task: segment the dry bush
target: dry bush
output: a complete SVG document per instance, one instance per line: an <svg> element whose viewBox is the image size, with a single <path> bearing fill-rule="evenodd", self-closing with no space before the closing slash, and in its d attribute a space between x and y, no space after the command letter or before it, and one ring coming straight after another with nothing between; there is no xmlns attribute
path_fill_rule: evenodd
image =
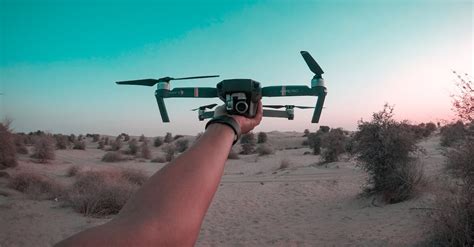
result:
<svg viewBox="0 0 474 247"><path fill-rule="evenodd" d="M185 136L182 135L177 135L173 137L173 140L176 140L181 138Z"/></svg>
<svg viewBox="0 0 474 247"><path fill-rule="evenodd" d="M156 163L165 163L166 161L165 157L161 156L159 156L155 157L155 158L151 160L151 162Z"/></svg>
<svg viewBox="0 0 474 247"><path fill-rule="evenodd" d="M128 142L130 140L130 136L129 135L125 133L122 133L116 137L116 139L120 139L125 142Z"/></svg>
<svg viewBox="0 0 474 247"><path fill-rule="evenodd" d="M123 144L121 138L116 138L116 139L111 145L111 151L118 151L122 148Z"/></svg>
<svg viewBox="0 0 474 247"><path fill-rule="evenodd" d="M154 141L154 146L157 147L161 147L159 146L163 145L163 139L160 137L156 137Z"/></svg>
<svg viewBox="0 0 474 247"><path fill-rule="evenodd" d="M14 137L9 128L10 122L6 120L6 123L0 123L0 169L4 169L9 167L13 167L17 166L17 157L14 140Z"/></svg>
<svg viewBox="0 0 474 247"><path fill-rule="evenodd" d="M249 133L242 135L240 141L242 149L241 154L245 154L245 155L254 153L255 151L256 144L256 140L255 136L253 132L249 132Z"/></svg>
<svg viewBox="0 0 474 247"><path fill-rule="evenodd" d="M98 147L96 148L101 149L103 150L105 148L105 144L104 140L100 140L98 143Z"/></svg>
<svg viewBox="0 0 474 247"><path fill-rule="evenodd" d="M127 172L107 171L88 171L78 175L76 181L66 193L66 205L72 206L74 210L87 216L100 217L118 213L132 195L139 187L134 181L134 177L131 181L129 176L131 173Z"/></svg>
<svg viewBox="0 0 474 247"><path fill-rule="evenodd" d="M265 144L260 144L257 148L257 152L260 156L269 155L274 153L274 149L269 145Z"/></svg>
<svg viewBox="0 0 474 247"><path fill-rule="evenodd" d="M151 152L148 146L148 144L145 140L141 145L140 148L140 153L142 158L149 159L151 158Z"/></svg>
<svg viewBox="0 0 474 247"><path fill-rule="evenodd" d="M355 136L357 143L357 153L359 164L369 175L366 191L369 194L383 195L386 202L391 203L399 202L410 198L415 192L415 188L421 180L422 174L422 170L418 168L418 162L410 156L418 149L416 145L416 140L411 132L404 127L403 124L393 120L393 108L386 104L382 111L373 114L373 119L369 122L360 121Z"/></svg>
<svg viewBox="0 0 474 247"><path fill-rule="evenodd" d="M305 129L304 132L304 133L303 137L307 137L310 133L309 129Z"/></svg>
<svg viewBox="0 0 474 247"><path fill-rule="evenodd" d="M473 190L470 191L458 185L447 185L443 188L449 188L449 191L441 194L438 192L435 203L436 209L431 214L432 226L433 234L432 245L443 246L474 246L474 195Z"/></svg>
<svg viewBox="0 0 474 247"><path fill-rule="evenodd" d="M173 142L173 138L172 133L168 132L168 134L167 132L164 138L164 142L166 143L170 143Z"/></svg>
<svg viewBox="0 0 474 247"><path fill-rule="evenodd" d="M331 129L329 133L325 134L323 139L322 141L322 145L324 149L321 155L322 159L326 162L333 162L338 160L338 156L343 153L345 152L346 141L347 141L343 131L343 130L339 128L337 129Z"/></svg>
<svg viewBox="0 0 474 247"><path fill-rule="evenodd" d="M58 183L51 179L45 176L31 172L21 172L12 177L9 182L8 187L22 192L26 194L35 199L51 199L59 197L63 191L62 187Z"/></svg>
<svg viewBox="0 0 474 247"><path fill-rule="evenodd" d="M36 159L41 163L46 163L50 160L53 160L55 157L54 139L49 135L43 135L36 138L35 143L33 149L33 153L31 157Z"/></svg>
<svg viewBox="0 0 474 247"><path fill-rule="evenodd" d="M176 146L173 144L169 144L165 146L161 149L165 152L165 160L168 162L174 159L174 157L176 150Z"/></svg>
<svg viewBox="0 0 474 247"><path fill-rule="evenodd" d="M239 159L238 153L236 152L232 149L231 149L228 155L228 159L232 159L235 160Z"/></svg>
<svg viewBox="0 0 474 247"><path fill-rule="evenodd" d="M67 149L70 143L69 140L68 136L63 135L59 134L60 135L55 135L56 144L56 148L62 150L63 150Z"/></svg>
<svg viewBox="0 0 474 247"><path fill-rule="evenodd" d="M123 161L124 159L124 158L120 152L112 151L110 151L105 154L102 159L103 162L116 162Z"/></svg>
<svg viewBox="0 0 474 247"><path fill-rule="evenodd" d="M15 148L17 153L20 154L28 154L28 150L26 146L26 136L17 134L15 134L14 137Z"/></svg>
<svg viewBox="0 0 474 247"><path fill-rule="evenodd" d="M67 171L66 172L66 176L69 177L73 177L77 175L80 171L81 170L80 166L76 165L72 165L74 166L69 167Z"/></svg>
<svg viewBox="0 0 474 247"><path fill-rule="evenodd" d="M142 142L146 141L146 137L142 134L139 138L139 140L137 141Z"/></svg>
<svg viewBox="0 0 474 247"><path fill-rule="evenodd" d="M257 143L266 143L268 139L268 137L266 133L264 132L259 132L257 136Z"/></svg>
<svg viewBox="0 0 474 247"><path fill-rule="evenodd" d="M131 168L128 168L121 170L121 174L122 178L129 182L129 183L141 186L142 185L147 181L149 177L141 170Z"/></svg>
<svg viewBox="0 0 474 247"><path fill-rule="evenodd" d="M453 110L461 121L468 123L472 123L474 120L474 85L470 76L465 72L463 76L455 71L453 71L457 78L455 83L457 87L457 92L451 96L453 100Z"/></svg>
<svg viewBox="0 0 474 247"><path fill-rule="evenodd" d="M73 149L78 150L84 150L86 149L86 145L84 140L80 141L79 142L78 140L74 142Z"/></svg>
<svg viewBox="0 0 474 247"><path fill-rule="evenodd" d="M104 145L109 145L110 144L109 137L105 137L104 139L103 137Z"/></svg>
<svg viewBox="0 0 474 247"><path fill-rule="evenodd" d="M290 162L288 159L282 159L280 163L280 165L278 169L280 170L289 168L291 163Z"/></svg>
<svg viewBox="0 0 474 247"><path fill-rule="evenodd" d="M76 140L76 136L74 134L70 134L68 137L69 144L70 143L74 143Z"/></svg>
<svg viewBox="0 0 474 247"><path fill-rule="evenodd" d="M92 136L92 142L98 142L100 139L100 135L98 134L92 134L91 138Z"/></svg>
<svg viewBox="0 0 474 247"><path fill-rule="evenodd" d="M319 130L317 131L324 133L329 133L330 129L330 127L328 126L320 126Z"/></svg>
<svg viewBox="0 0 474 247"><path fill-rule="evenodd" d="M138 151L138 141L137 143L136 139L133 139L128 142L129 147L128 152L128 153L132 155L136 155Z"/></svg>
<svg viewBox="0 0 474 247"><path fill-rule="evenodd" d="M178 152L183 152L187 149L189 144L189 140L185 139L181 139L176 142L176 147Z"/></svg>
<svg viewBox="0 0 474 247"><path fill-rule="evenodd" d="M457 121L456 123L452 123L444 126L442 127L440 132L441 134L441 145L443 146L450 147L455 146L460 143L465 139L466 133L465 127L462 121Z"/></svg>

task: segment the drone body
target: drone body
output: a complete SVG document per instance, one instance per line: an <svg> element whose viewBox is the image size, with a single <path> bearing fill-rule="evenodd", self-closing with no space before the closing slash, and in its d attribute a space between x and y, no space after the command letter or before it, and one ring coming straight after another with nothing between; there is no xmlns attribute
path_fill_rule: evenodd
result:
<svg viewBox="0 0 474 247"><path fill-rule="evenodd" d="M158 79L146 79L130 81L121 81L116 83L119 84L153 86L158 83L155 95L163 122L170 122L169 118L163 98L213 98L218 97L223 101L228 113L252 117L256 115L258 101L263 97L309 96L314 96L318 97L315 107L309 107L289 105L263 105L264 108L286 108L283 111L263 109L263 117L276 117L287 118L291 121L294 117L294 108L299 108L304 109L311 108L315 108L312 119L312 123L318 123L319 121L327 91L322 78L323 71L308 52L302 51L301 54L311 70L315 75L311 81L311 87L303 85L274 86L262 87L260 83L251 79L227 79L218 83L215 88L207 87L181 87L170 89L170 81L175 80L196 79L218 77L217 75L179 78L166 77ZM211 109L218 104L212 104L193 109L198 111L198 117L200 121L213 117L214 111L206 111L206 109Z"/></svg>

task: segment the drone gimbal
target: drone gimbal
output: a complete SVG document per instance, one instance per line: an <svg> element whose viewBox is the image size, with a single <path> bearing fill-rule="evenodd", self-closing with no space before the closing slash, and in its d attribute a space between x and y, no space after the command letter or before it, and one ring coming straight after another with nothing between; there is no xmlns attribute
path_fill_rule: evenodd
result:
<svg viewBox="0 0 474 247"><path fill-rule="evenodd" d="M310 96L317 96L318 98L315 107L287 105L263 105L264 108L286 108L282 111L267 109L263 109L263 116L268 117L276 117L287 118L291 120L294 118L294 108L306 109L311 108L315 108L312 119L312 123L318 123L320 118L327 92L322 75L324 72L310 54L304 50L300 52L311 71L315 74L311 81L311 88L304 85L270 86L262 88L259 82L249 79L230 79L224 80L218 83L215 88L207 87L186 87L170 88L170 81L175 80L197 79L206 78L218 77L218 75L189 77L179 78L165 77L158 79L146 79L115 82L118 84L153 86L158 83L155 95L163 122L170 122L164 101L164 98L211 98L219 97L224 103L228 113L251 117L255 116L258 102L262 97ZM199 110L198 116L201 121L214 115L214 111L206 111L206 109L211 109L218 104L212 104L203 106L192 110Z"/></svg>

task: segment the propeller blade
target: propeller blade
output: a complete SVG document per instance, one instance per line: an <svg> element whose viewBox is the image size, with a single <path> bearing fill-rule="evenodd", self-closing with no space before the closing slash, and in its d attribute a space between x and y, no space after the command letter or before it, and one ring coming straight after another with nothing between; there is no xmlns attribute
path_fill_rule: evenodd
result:
<svg viewBox="0 0 474 247"><path fill-rule="evenodd" d="M195 111L201 109L211 109L215 107L216 106L218 105L214 103L215 104L204 105L206 106L201 106L197 108L191 110L191 111Z"/></svg>
<svg viewBox="0 0 474 247"><path fill-rule="evenodd" d="M262 105L262 107L268 108L272 108L276 109L283 108L286 106L284 105Z"/></svg>
<svg viewBox="0 0 474 247"><path fill-rule="evenodd" d="M308 66L311 71L315 74L319 76L321 76L324 72L318 64L310 54L306 51L302 51L300 52Z"/></svg>
<svg viewBox="0 0 474 247"><path fill-rule="evenodd" d="M139 79L141 80L137 80L121 81L117 81L116 84L127 85L135 85L150 86L154 86L157 82L158 84L159 80L153 79Z"/></svg>
<svg viewBox="0 0 474 247"><path fill-rule="evenodd" d="M170 80L180 80L191 79L195 79L208 78L219 77L219 75L211 75L207 76L196 76L190 77L174 78L170 78Z"/></svg>

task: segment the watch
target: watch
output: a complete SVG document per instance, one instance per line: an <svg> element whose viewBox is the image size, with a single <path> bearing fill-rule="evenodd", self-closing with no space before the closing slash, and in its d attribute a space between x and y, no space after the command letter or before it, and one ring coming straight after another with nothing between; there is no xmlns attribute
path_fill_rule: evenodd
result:
<svg viewBox="0 0 474 247"><path fill-rule="evenodd" d="M223 116L219 116L215 117L209 121L208 122L205 127L206 130L210 124L218 123L226 125L232 128L235 134L235 138L232 145L234 145L240 138L241 134L241 130L239 125L235 119L231 117L226 115L221 115Z"/></svg>

